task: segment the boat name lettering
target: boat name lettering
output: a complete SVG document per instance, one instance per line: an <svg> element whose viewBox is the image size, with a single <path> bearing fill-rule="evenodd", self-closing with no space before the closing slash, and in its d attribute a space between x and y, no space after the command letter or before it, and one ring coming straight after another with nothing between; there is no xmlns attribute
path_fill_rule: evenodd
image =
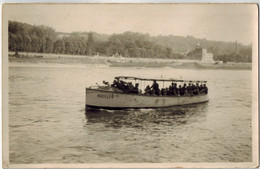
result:
<svg viewBox="0 0 260 169"><path fill-rule="evenodd" d="M113 94L97 94L97 97L102 98L109 99L113 99L114 95L113 97Z"/></svg>

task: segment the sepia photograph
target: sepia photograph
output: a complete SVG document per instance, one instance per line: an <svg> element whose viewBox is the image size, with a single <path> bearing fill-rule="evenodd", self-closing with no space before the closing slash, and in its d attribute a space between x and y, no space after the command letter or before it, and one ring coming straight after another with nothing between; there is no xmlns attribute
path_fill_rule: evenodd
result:
<svg viewBox="0 0 260 169"><path fill-rule="evenodd" d="M3 40L2 47L3 149L3 168L10 168L162 168L228 168L254 168L259 166L258 123L258 4L179 4L175 3L163 4L158 3L154 4L145 3L139 4L102 3L82 4L18 4L4 4L2 8L2 32Z"/></svg>

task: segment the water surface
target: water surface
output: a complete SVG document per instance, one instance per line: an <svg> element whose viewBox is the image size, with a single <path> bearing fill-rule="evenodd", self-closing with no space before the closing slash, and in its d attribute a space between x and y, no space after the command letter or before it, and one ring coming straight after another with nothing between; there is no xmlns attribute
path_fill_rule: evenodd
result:
<svg viewBox="0 0 260 169"><path fill-rule="evenodd" d="M20 64L9 68L9 122L10 160L11 164L26 163L61 163L132 162L154 162L158 163L165 162L246 162L252 161L251 112L251 71L239 70L193 70L166 68L119 68L84 66L58 66L31 66ZM114 76L120 75L151 77L177 78L203 80L208 80L209 95L210 101L207 103L162 109L126 110L109 111L105 110L89 110L85 112L84 102L85 98L85 87L99 83L105 80L112 82Z"/></svg>

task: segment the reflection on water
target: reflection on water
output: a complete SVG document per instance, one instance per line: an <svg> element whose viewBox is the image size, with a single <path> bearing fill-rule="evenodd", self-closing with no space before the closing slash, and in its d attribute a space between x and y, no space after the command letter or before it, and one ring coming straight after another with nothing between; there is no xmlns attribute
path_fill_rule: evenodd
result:
<svg viewBox="0 0 260 169"><path fill-rule="evenodd" d="M197 118L205 119L205 117L207 110L207 103L200 103L202 104L197 104L182 106L177 106L169 108L169 107L165 108L151 109L136 109L114 110L97 109L91 108L87 108L85 113L87 121L87 124L96 123L104 123L108 127L129 127L142 128L147 126L160 125L172 126L179 125L187 123L190 123Z"/></svg>

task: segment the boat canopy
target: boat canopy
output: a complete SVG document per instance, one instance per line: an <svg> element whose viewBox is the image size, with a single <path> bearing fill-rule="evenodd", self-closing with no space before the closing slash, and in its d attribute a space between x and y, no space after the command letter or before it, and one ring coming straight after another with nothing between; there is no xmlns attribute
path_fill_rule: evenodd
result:
<svg viewBox="0 0 260 169"><path fill-rule="evenodd" d="M207 81L190 80L185 80L171 79L172 78L168 79L158 78L159 79L153 78L142 78L127 76L118 76L114 78L119 80L121 79L130 80L134 80L149 81L160 81L167 82L165 81L172 82L185 82L196 83L194 82L201 83L207 83Z"/></svg>

